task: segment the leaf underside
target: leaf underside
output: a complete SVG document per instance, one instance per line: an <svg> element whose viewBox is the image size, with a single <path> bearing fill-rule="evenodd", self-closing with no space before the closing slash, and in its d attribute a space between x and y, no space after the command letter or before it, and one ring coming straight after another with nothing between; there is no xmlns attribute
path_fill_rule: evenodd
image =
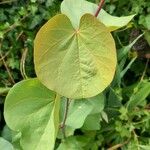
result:
<svg viewBox="0 0 150 150"><path fill-rule="evenodd" d="M85 0L64 0L61 5L61 13L66 15L67 16L68 16L72 23L74 28L78 28L80 23L80 19L84 14L88 13L92 15L94 15L98 7L98 5L87 1ZM125 26L132 20L135 15L125 16L120 17L112 16L105 11L106 10L101 9L101 10L98 16L97 15L98 20L102 22L105 26L109 28L110 31L113 31Z"/></svg>

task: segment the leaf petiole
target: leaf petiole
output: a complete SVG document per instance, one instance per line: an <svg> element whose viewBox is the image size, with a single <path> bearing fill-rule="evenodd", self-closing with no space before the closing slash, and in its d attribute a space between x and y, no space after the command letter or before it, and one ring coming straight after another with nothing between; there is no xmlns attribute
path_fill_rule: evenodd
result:
<svg viewBox="0 0 150 150"><path fill-rule="evenodd" d="M98 6L98 10L97 8L96 12L94 16L97 17L99 14L104 4L105 0L101 0Z"/></svg>

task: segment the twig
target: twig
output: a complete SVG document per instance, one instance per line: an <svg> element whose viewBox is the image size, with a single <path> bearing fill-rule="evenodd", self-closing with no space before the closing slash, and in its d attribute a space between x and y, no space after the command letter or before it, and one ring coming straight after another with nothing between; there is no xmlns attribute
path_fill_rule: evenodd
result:
<svg viewBox="0 0 150 150"><path fill-rule="evenodd" d="M9 76L12 83L12 84L16 84L15 83L14 79L6 63L4 58L3 57L2 53L1 52L1 42L0 45L0 56L4 65Z"/></svg>
<svg viewBox="0 0 150 150"><path fill-rule="evenodd" d="M20 37L23 33L23 32L22 30L16 38L16 41L18 41Z"/></svg>
<svg viewBox="0 0 150 150"><path fill-rule="evenodd" d="M104 4L105 0L101 0L98 6L98 8L94 16L97 17L101 10Z"/></svg>
<svg viewBox="0 0 150 150"><path fill-rule="evenodd" d="M27 79L28 78L26 74L25 67L25 63L28 51L28 48L25 48L21 58L20 65L20 71L23 78L23 79Z"/></svg>
<svg viewBox="0 0 150 150"><path fill-rule="evenodd" d="M148 67L149 61L150 59L147 59L146 63L142 76L140 80L140 82L143 81L144 78Z"/></svg>
<svg viewBox="0 0 150 150"><path fill-rule="evenodd" d="M11 88L0 88L0 95L6 95L8 93Z"/></svg>
<svg viewBox="0 0 150 150"><path fill-rule="evenodd" d="M16 0L7 0L0 2L0 6L2 4L6 4L18 1Z"/></svg>
<svg viewBox="0 0 150 150"><path fill-rule="evenodd" d="M113 146L107 149L108 150L115 150L129 143L130 139L130 137L128 140L124 142Z"/></svg>
<svg viewBox="0 0 150 150"><path fill-rule="evenodd" d="M9 28L4 31L4 34L8 33L10 31L19 26L20 25L15 23L10 26L9 27ZM28 13L28 14L24 16L24 17L19 20L20 23L30 15L30 13Z"/></svg>
<svg viewBox="0 0 150 150"><path fill-rule="evenodd" d="M70 101L70 100L71 99L67 98L65 106L64 117L60 127L62 130L63 135L64 139L66 138L65 125L68 114L69 107Z"/></svg>
<svg viewBox="0 0 150 150"><path fill-rule="evenodd" d="M137 149L138 150L140 150L139 145L138 135L136 134L135 130L132 130L133 135L134 137L134 141L136 141Z"/></svg>
<svg viewBox="0 0 150 150"><path fill-rule="evenodd" d="M10 51L9 50L6 54L5 52L5 55L1 58L0 59L1 62L4 58L5 60L5 56L6 57L9 55Z"/></svg>

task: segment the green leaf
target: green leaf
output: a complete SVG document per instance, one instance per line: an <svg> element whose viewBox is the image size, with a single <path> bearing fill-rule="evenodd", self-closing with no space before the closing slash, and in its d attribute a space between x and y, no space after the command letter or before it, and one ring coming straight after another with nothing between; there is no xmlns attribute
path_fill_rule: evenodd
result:
<svg viewBox="0 0 150 150"><path fill-rule="evenodd" d="M150 31L145 31L145 35L144 33L145 38L150 46Z"/></svg>
<svg viewBox="0 0 150 150"><path fill-rule="evenodd" d="M94 115L99 113L99 115L102 110L103 110L104 106L104 98L103 94L100 94L96 96L88 99L84 99L73 101L72 100L69 108L68 116L66 121L66 125L68 126L76 129L82 127L85 121L89 114L90 115ZM100 116L99 119L100 121Z"/></svg>
<svg viewBox="0 0 150 150"><path fill-rule="evenodd" d="M139 146L141 149L142 150L150 150L150 145L139 145Z"/></svg>
<svg viewBox="0 0 150 150"><path fill-rule="evenodd" d="M0 87L0 95L2 95L8 93L8 91L11 89L9 88Z"/></svg>
<svg viewBox="0 0 150 150"><path fill-rule="evenodd" d="M68 16L72 23L73 27L77 29L78 28L80 23L80 19L84 14L88 13L94 15L98 7L98 5L89 2L84 0L64 0L61 5L61 12L66 15ZM110 31L113 31L117 29L127 25L133 18L136 15L132 15L124 17L118 17L112 16L102 9L97 18L106 26L108 27Z"/></svg>
<svg viewBox="0 0 150 150"><path fill-rule="evenodd" d="M56 97L56 94L45 87L36 79L31 79L23 81L22 81L18 83L11 89L6 98L4 109L4 114L7 125L13 130L16 131L21 132L21 138L20 142L23 149L24 150L37 150L46 149L53 150L54 145L57 132L59 124L59 101L60 99L58 95Z"/></svg>
<svg viewBox="0 0 150 150"><path fill-rule="evenodd" d="M14 150L14 149L11 143L10 143L4 139L5 138L0 137L0 150Z"/></svg>
<svg viewBox="0 0 150 150"><path fill-rule="evenodd" d="M150 14L147 15L143 14L145 15L141 15L139 19L139 24L141 24L146 28L149 30L150 30Z"/></svg>
<svg viewBox="0 0 150 150"><path fill-rule="evenodd" d="M127 104L127 108L130 110L131 110L135 107L141 104L150 94L150 82L144 81L142 81L142 82L138 84L136 88L133 90L135 90L131 96Z"/></svg>
<svg viewBox="0 0 150 150"><path fill-rule="evenodd" d="M83 125L82 129L87 130L99 130L100 128L100 126L101 114L99 113L97 114L88 115L88 116L85 121Z"/></svg>
<svg viewBox="0 0 150 150"><path fill-rule="evenodd" d="M61 143L57 149L58 150L83 150L83 149L80 144L77 140L76 137L72 137L74 136L68 138L63 142Z"/></svg>
<svg viewBox="0 0 150 150"><path fill-rule="evenodd" d="M38 78L45 86L54 91L66 97L74 99L87 98L92 97L98 94L104 90L111 82L113 78L115 72L116 62L116 53L115 44L113 38L107 28L100 22L96 18L89 14L86 14L81 18L79 30L75 30L72 26L69 18L62 14L57 15L48 21L40 30L37 35L35 39L34 46L34 60L36 73Z"/></svg>
<svg viewBox="0 0 150 150"><path fill-rule="evenodd" d="M51 6L54 0L47 0L46 3L46 7L47 7Z"/></svg>
<svg viewBox="0 0 150 150"><path fill-rule="evenodd" d="M21 132L17 132L13 131L12 134L12 143L14 147L15 150L23 150L20 144L21 134Z"/></svg>
<svg viewBox="0 0 150 150"><path fill-rule="evenodd" d="M12 135L11 130L7 127L9 126L5 125L1 133L1 136L8 141L11 141L12 139Z"/></svg>
<svg viewBox="0 0 150 150"><path fill-rule="evenodd" d="M84 100L86 101L82 100L79 100L72 102L69 109L70 110L66 121L66 125L68 126L76 129L82 127L87 116L89 115L93 108L88 101Z"/></svg>

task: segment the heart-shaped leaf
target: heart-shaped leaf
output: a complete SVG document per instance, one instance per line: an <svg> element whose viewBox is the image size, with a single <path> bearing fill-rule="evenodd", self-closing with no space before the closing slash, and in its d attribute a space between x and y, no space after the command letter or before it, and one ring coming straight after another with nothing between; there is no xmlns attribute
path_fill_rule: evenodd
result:
<svg viewBox="0 0 150 150"><path fill-rule="evenodd" d="M30 79L28 80L22 81L14 86L9 92L5 102L4 113L5 118L7 125L13 130L22 132L21 133L21 138L20 142L23 149L26 150L42 150L40 149L49 150L53 150L54 145L57 132L59 124L59 96L56 96L56 94L45 87L36 79Z"/></svg>
<svg viewBox="0 0 150 150"><path fill-rule="evenodd" d="M61 12L66 15L68 16L71 21L74 28L78 28L80 23L80 19L84 14L88 13L94 15L98 7L96 4L83 0L64 0L61 5ZM112 16L102 9L97 18L106 26L108 27L110 31L113 31L126 25L132 20L135 15L126 16L120 17Z"/></svg>
<svg viewBox="0 0 150 150"><path fill-rule="evenodd" d="M115 72L116 62L116 54L115 43L110 33L107 28L100 22L96 18L89 14L85 14L81 19L79 28L75 30L72 25L68 17L62 14L61 14L54 17L45 24L40 30L37 35L35 39L34 46L34 57L35 67L36 73L39 79L45 86L54 91L66 97L74 99L85 98L91 97L96 95L103 91L111 82L113 78Z"/></svg>

